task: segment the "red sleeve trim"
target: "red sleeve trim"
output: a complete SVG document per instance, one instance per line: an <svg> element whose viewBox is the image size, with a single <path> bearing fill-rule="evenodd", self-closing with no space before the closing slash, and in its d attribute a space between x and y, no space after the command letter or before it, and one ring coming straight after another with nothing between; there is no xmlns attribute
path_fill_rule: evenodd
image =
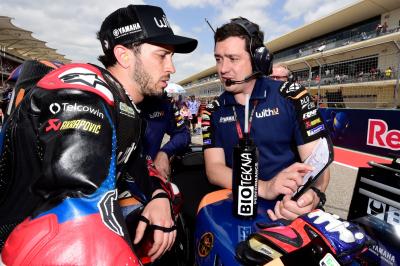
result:
<svg viewBox="0 0 400 266"><path fill-rule="evenodd" d="M113 95L100 70L94 66L86 64L75 64L70 64L62 67L51 72L40 80L37 84L41 88L49 90L66 89L75 89L87 91L94 93L98 95L104 99L109 105L114 106L114 100Z"/></svg>

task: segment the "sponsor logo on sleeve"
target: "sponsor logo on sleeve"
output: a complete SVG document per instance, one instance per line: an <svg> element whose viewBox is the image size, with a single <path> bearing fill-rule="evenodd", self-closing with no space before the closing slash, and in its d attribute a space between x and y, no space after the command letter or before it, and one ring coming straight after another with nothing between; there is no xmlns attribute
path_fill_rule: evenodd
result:
<svg viewBox="0 0 400 266"><path fill-rule="evenodd" d="M78 130L92 133L96 134L96 135L100 133L101 128L101 124L97 124L87 120L82 119L72 120L62 121L59 119L50 119L49 118L47 127L45 128L45 132L54 131L58 131L70 129L74 129Z"/></svg>
<svg viewBox="0 0 400 266"><path fill-rule="evenodd" d="M320 132L325 129L325 127L322 123L322 125L320 125L314 128L307 131L307 134L309 137L314 135Z"/></svg>
<svg viewBox="0 0 400 266"><path fill-rule="evenodd" d="M210 133L204 133L203 136L203 138L209 138L210 137Z"/></svg>
<svg viewBox="0 0 400 266"><path fill-rule="evenodd" d="M60 128L62 124L62 120L61 122L60 119L49 119L48 121L48 125L45 129L45 132L54 131L58 131Z"/></svg>
<svg viewBox="0 0 400 266"><path fill-rule="evenodd" d="M76 103L70 104L72 103L54 103L50 104L49 109L52 114L57 114L61 111L66 112L80 112L89 113L94 115L102 119L104 119L104 115L99 109L89 106L83 105Z"/></svg>
<svg viewBox="0 0 400 266"><path fill-rule="evenodd" d="M307 109L305 110L310 110L316 107L315 103L312 101L310 96L309 95L305 96L306 97L300 99L301 108L302 110Z"/></svg>
<svg viewBox="0 0 400 266"><path fill-rule="evenodd" d="M292 93L298 91L301 87L301 85L297 83L293 83L287 88L286 89L286 93Z"/></svg>
<svg viewBox="0 0 400 266"><path fill-rule="evenodd" d="M203 142L204 145L210 145L211 144L211 140L209 139L204 139Z"/></svg>
<svg viewBox="0 0 400 266"><path fill-rule="evenodd" d="M306 129L308 129L314 126L322 123L322 122L321 118L316 118L316 119L309 121L311 120L306 120L305 123Z"/></svg>
<svg viewBox="0 0 400 266"><path fill-rule="evenodd" d="M303 114L303 120L305 120L313 117L317 115L317 109L313 110L312 110Z"/></svg>
<svg viewBox="0 0 400 266"><path fill-rule="evenodd" d="M177 127L179 127L183 125L185 123L183 122L185 121L181 120L176 123Z"/></svg>

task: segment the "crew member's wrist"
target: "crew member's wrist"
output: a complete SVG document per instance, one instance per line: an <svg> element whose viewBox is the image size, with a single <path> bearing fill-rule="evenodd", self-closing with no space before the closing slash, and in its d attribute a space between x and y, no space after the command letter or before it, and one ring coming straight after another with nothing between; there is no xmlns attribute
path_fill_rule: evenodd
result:
<svg viewBox="0 0 400 266"><path fill-rule="evenodd" d="M268 200L273 200L277 197L275 196L274 196L270 187L271 183L270 181L259 180L258 183L258 193L259 197L261 197Z"/></svg>
<svg viewBox="0 0 400 266"><path fill-rule="evenodd" d="M315 187L311 187L311 188L316 194L319 199L319 201L316 207L316 208L323 209L324 206L326 202L326 194L319 189L320 188Z"/></svg>

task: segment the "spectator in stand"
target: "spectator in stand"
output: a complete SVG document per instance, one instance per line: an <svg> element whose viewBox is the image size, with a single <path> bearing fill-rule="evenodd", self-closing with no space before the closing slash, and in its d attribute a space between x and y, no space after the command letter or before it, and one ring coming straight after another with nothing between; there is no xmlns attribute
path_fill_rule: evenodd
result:
<svg viewBox="0 0 400 266"><path fill-rule="evenodd" d="M386 33L387 31L388 25L386 21L385 21L383 25L382 26L382 33Z"/></svg>
<svg viewBox="0 0 400 266"><path fill-rule="evenodd" d="M392 77L392 68L389 66L385 71L385 79L391 79Z"/></svg>
<svg viewBox="0 0 400 266"><path fill-rule="evenodd" d="M372 67L370 70L371 78L373 80L377 79L376 78L377 72L376 68Z"/></svg>
<svg viewBox="0 0 400 266"><path fill-rule="evenodd" d="M341 78L339 74L336 74L335 79L337 83L341 83Z"/></svg>
<svg viewBox="0 0 400 266"><path fill-rule="evenodd" d="M360 71L358 75L358 81L361 82L363 81L364 73L363 71Z"/></svg>
<svg viewBox="0 0 400 266"><path fill-rule="evenodd" d="M379 23L376 28L375 31L376 29L376 36L379 36L381 34L382 30L382 25Z"/></svg>
<svg viewBox="0 0 400 266"><path fill-rule="evenodd" d="M366 40L368 37L365 31L364 30L361 34L361 38L362 40Z"/></svg>
<svg viewBox="0 0 400 266"><path fill-rule="evenodd" d="M315 79L316 83L318 84L319 83L321 79L319 75L317 75Z"/></svg>
<svg viewBox="0 0 400 266"><path fill-rule="evenodd" d="M196 127L198 122L198 118L199 112L200 103L195 97L195 95L191 95L188 101L187 100L187 104L191 114L191 120L192 133L196 133Z"/></svg>

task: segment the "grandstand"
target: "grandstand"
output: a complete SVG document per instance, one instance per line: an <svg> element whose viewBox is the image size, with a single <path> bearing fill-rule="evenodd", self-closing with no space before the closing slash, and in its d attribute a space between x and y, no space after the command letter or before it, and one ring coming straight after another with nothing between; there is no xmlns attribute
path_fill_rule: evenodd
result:
<svg viewBox="0 0 400 266"><path fill-rule="evenodd" d="M317 95L321 106L332 107L373 108L397 108L400 103L398 92L399 88L400 62L400 0L361 0L336 12L305 25L291 32L269 42L265 44L274 55L275 61L286 64L293 74L294 79L306 86L313 95ZM215 66L213 66L179 82L185 88L187 92L205 100L215 97L223 91L223 87L218 79Z"/></svg>
<svg viewBox="0 0 400 266"><path fill-rule="evenodd" d="M57 53L56 49L50 48L46 46L46 42L38 39L32 36L32 32L18 27L11 23L12 18L5 16L0 16L0 72L1 76L0 81L0 92L6 89L5 82L13 70L25 60L29 59L48 60L53 60L63 62L70 62L63 54Z"/></svg>

